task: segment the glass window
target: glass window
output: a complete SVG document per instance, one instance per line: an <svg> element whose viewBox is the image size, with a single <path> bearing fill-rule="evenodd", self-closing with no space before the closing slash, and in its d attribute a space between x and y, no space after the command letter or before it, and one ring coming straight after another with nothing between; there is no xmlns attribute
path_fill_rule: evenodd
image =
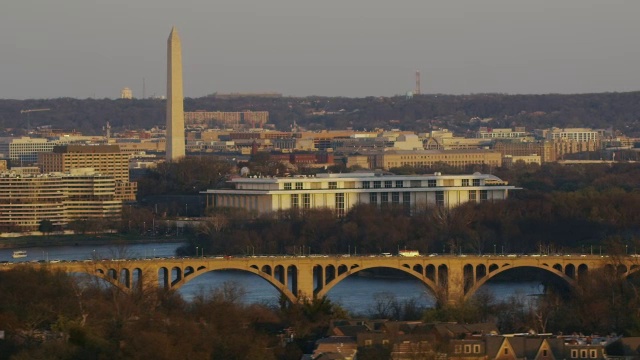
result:
<svg viewBox="0 0 640 360"><path fill-rule="evenodd" d="M571 358L577 358L578 356L578 350L576 349L572 349L571 352Z"/></svg>
<svg viewBox="0 0 640 360"><path fill-rule="evenodd" d="M370 183L369 181L366 181L362 182L362 188L367 189L371 188L370 187Z"/></svg>
<svg viewBox="0 0 640 360"><path fill-rule="evenodd" d="M308 209L311 207L310 204L310 194L306 193L307 194L302 194L303 204L303 208Z"/></svg>
<svg viewBox="0 0 640 360"><path fill-rule="evenodd" d="M455 345L454 349L454 353L458 354L462 352L462 345Z"/></svg>
<svg viewBox="0 0 640 360"><path fill-rule="evenodd" d="M469 186L469 179L462 179L462 186Z"/></svg>
<svg viewBox="0 0 640 360"><path fill-rule="evenodd" d="M328 188L331 189L337 189L337 182L329 182L328 184Z"/></svg>
<svg viewBox="0 0 640 360"><path fill-rule="evenodd" d="M392 181L385 181L384 183L384 187L387 188L392 188Z"/></svg>
<svg viewBox="0 0 640 360"><path fill-rule="evenodd" d="M587 350L585 349L581 349L580 352L580 357L583 358L587 358Z"/></svg>
<svg viewBox="0 0 640 360"><path fill-rule="evenodd" d="M470 344L466 344L465 346L464 344L464 353L471 353L471 346Z"/></svg>
<svg viewBox="0 0 640 360"><path fill-rule="evenodd" d="M373 182L374 188L381 188L381 181L375 181Z"/></svg>
<svg viewBox="0 0 640 360"><path fill-rule="evenodd" d="M393 192L392 195L392 203L395 204L399 204L399 202L400 196L398 192Z"/></svg>
<svg viewBox="0 0 640 360"><path fill-rule="evenodd" d="M291 190L292 188L292 184L290 183L284 183L284 189L287 190Z"/></svg>
<svg viewBox="0 0 640 360"><path fill-rule="evenodd" d="M473 179L473 186L480 186L480 179Z"/></svg>
<svg viewBox="0 0 640 360"><path fill-rule="evenodd" d="M372 204L377 204L378 200L376 199L378 198L377 193L370 193L369 196L369 203Z"/></svg>
<svg viewBox="0 0 640 360"><path fill-rule="evenodd" d="M436 181L435 179L433 180L428 180L427 182L427 186L430 187L436 187Z"/></svg>
<svg viewBox="0 0 640 360"><path fill-rule="evenodd" d="M336 193L335 196L335 203L337 214L337 215L341 217L344 216L345 212L345 204L344 193Z"/></svg>
<svg viewBox="0 0 640 360"><path fill-rule="evenodd" d="M476 353L476 354L481 352L481 346L478 344L474 344L474 353Z"/></svg>
<svg viewBox="0 0 640 360"><path fill-rule="evenodd" d="M475 190L469 190L468 197L469 201L477 201L477 191Z"/></svg>
<svg viewBox="0 0 640 360"><path fill-rule="evenodd" d="M480 190L480 201L483 202L487 201L488 199L488 191L486 190Z"/></svg>
<svg viewBox="0 0 640 360"><path fill-rule="evenodd" d="M597 358L597 350L595 349L591 349L590 352L590 357L593 358Z"/></svg>
<svg viewBox="0 0 640 360"><path fill-rule="evenodd" d="M291 197L291 207L295 209L297 209L299 206L299 198L298 194L292 194Z"/></svg>
<svg viewBox="0 0 640 360"><path fill-rule="evenodd" d="M388 193L381 193L381 204L384 205L388 204Z"/></svg>
<svg viewBox="0 0 640 360"><path fill-rule="evenodd" d="M403 186L403 182L402 180L398 180L397 182L396 180L396 187L398 188L402 188Z"/></svg>
<svg viewBox="0 0 640 360"><path fill-rule="evenodd" d="M444 206L445 203L444 198L444 191L436 191L436 205L440 206Z"/></svg>
<svg viewBox="0 0 640 360"><path fill-rule="evenodd" d="M302 190L303 188L303 183L299 182L298 181L295 185L296 190Z"/></svg>

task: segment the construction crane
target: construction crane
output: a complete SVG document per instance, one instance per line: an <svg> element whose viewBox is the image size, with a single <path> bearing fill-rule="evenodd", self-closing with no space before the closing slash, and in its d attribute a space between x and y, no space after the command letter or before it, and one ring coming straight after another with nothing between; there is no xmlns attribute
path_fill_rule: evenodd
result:
<svg viewBox="0 0 640 360"><path fill-rule="evenodd" d="M51 109L47 108L39 108L37 109L24 109L19 112L22 114L27 114L27 133L29 133L30 129L30 122L29 113L34 112L39 112L48 111Z"/></svg>

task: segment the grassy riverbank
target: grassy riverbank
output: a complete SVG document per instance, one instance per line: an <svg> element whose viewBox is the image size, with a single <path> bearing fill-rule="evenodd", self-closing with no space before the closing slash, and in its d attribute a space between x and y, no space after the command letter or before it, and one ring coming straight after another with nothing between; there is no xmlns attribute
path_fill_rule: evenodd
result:
<svg viewBox="0 0 640 360"><path fill-rule="evenodd" d="M50 235L16 237L10 238L0 238L0 248L21 248L51 246L66 246L89 245L127 244L148 243L168 243L183 242L187 240L182 236L178 237L174 236L166 237L147 237L141 238L141 236L117 234L109 234L61 235L54 234Z"/></svg>

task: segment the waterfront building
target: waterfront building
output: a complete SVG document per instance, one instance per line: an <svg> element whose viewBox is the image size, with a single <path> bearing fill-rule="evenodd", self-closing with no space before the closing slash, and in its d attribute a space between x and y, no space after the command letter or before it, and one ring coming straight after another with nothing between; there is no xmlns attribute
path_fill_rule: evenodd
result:
<svg viewBox="0 0 640 360"><path fill-rule="evenodd" d="M57 226L63 226L76 219L118 219L122 209L122 202L116 198L116 182L113 177L97 174L91 169L76 169L66 173L53 173L34 175L26 175L8 171L0 172L0 228L7 230L18 231L36 230L42 220L48 220Z"/></svg>
<svg viewBox="0 0 640 360"><path fill-rule="evenodd" d="M115 179L117 198L124 201L134 201L137 189L137 183L130 182L129 171L129 155L120 151L119 145L65 145L56 147L49 153L40 153L38 157L38 162L43 173L58 172L68 172L73 169L82 168L90 168L94 169L96 173L107 176L111 176Z"/></svg>
<svg viewBox="0 0 640 360"><path fill-rule="evenodd" d="M341 217L351 208L359 204L370 204L378 206L401 206L410 212L424 207L439 206L450 208L468 202L481 202L507 199L509 190L517 189L495 176L477 173L469 175L442 175L438 173L431 175L385 175L379 172L358 172L341 174L319 174L315 176L277 177L238 177L230 180L231 189L212 189L202 192L206 196L207 206L216 208L225 207L242 208L257 214L261 214L292 209L313 209L326 208L334 211Z"/></svg>

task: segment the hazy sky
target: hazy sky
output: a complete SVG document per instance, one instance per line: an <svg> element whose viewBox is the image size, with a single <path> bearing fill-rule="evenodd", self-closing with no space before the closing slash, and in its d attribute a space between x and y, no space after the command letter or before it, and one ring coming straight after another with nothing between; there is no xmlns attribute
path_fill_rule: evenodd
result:
<svg viewBox="0 0 640 360"><path fill-rule="evenodd" d="M185 96L196 97L216 92L278 92L294 96L320 95L331 96L389 96L413 90L415 69L422 72L422 93L571 93L640 90L640 0L628 0L253 0L3 0L0 12L0 98L118 97L122 87L130 87L136 97L142 97L142 78L146 79L146 96L165 95L166 59L166 40L173 24L177 27L182 40Z"/></svg>

